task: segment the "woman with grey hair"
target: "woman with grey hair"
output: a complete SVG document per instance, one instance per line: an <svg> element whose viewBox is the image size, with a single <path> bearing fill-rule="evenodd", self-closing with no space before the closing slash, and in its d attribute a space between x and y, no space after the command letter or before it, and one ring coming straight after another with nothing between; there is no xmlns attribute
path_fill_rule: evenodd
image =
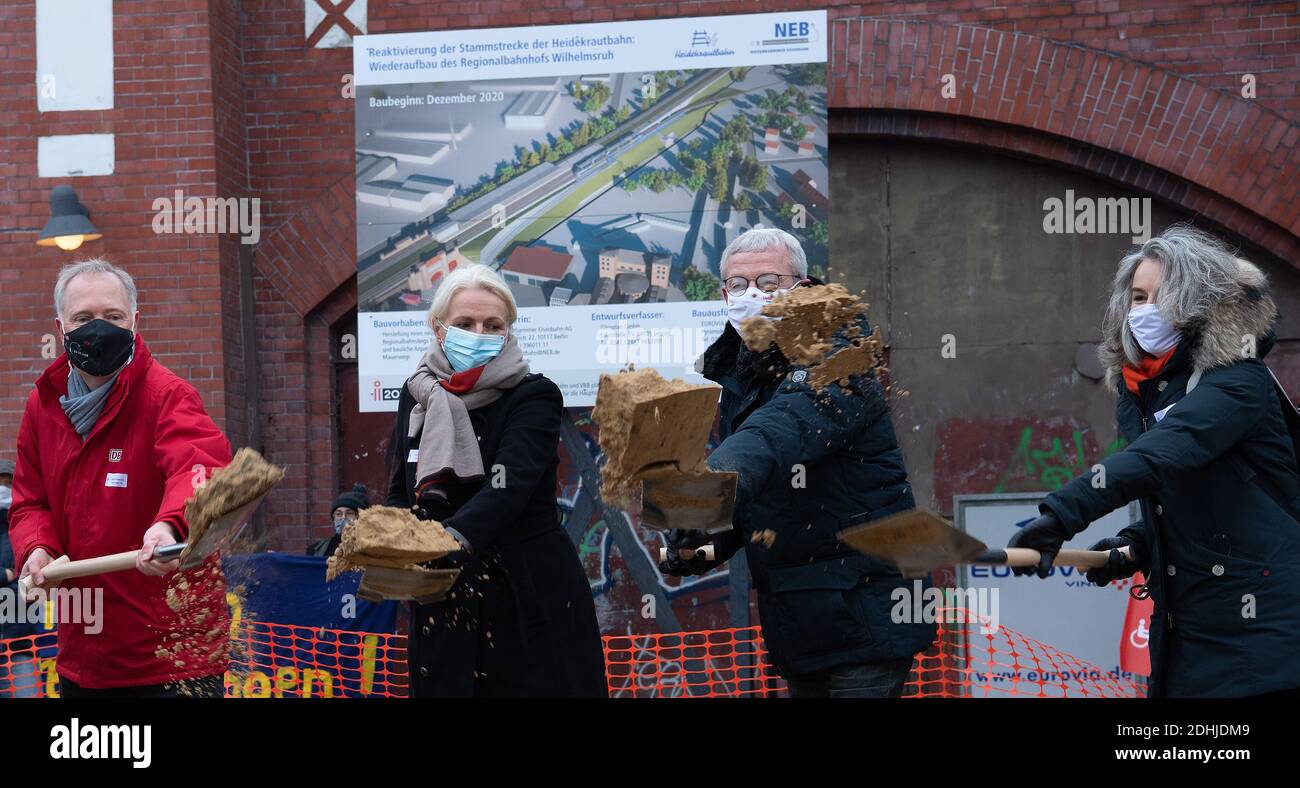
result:
<svg viewBox="0 0 1300 788"><path fill-rule="evenodd" d="M1175 226L1120 261L1103 325L1102 360L1107 364L1107 384L1118 395L1117 422L1129 445L1045 499L1038 519L1020 531L1008 544L1042 551L1041 565L1017 572L1045 577L1061 544L1107 513L1138 499L1143 520L1092 547L1110 551L1109 565L1087 574L1099 586L1143 570L1148 581L1137 593L1154 601L1150 640L1151 696L1300 695L1300 508L1300 476L1297 472L1296 413L1262 359L1273 348L1276 310L1264 273L1213 238L1190 227ZM1127 547L1134 559L1125 559L1118 549Z"/></svg>
<svg viewBox="0 0 1300 788"><path fill-rule="evenodd" d="M480 264L456 269L440 283L427 317L435 336L418 367L402 388L392 444L393 472L386 504L415 510L419 518L439 520L464 548L439 563L462 570L446 599L430 604L413 604L408 657L412 696L602 696L606 694L603 651L589 583L575 548L560 524L556 499L558 447L563 405L561 391L550 379L530 371L512 329L518 311L511 290L497 273Z"/></svg>

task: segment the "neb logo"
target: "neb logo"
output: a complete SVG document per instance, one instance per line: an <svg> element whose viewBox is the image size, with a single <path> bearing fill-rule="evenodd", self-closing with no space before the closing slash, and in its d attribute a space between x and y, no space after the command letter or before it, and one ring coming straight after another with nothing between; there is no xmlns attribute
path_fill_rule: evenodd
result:
<svg viewBox="0 0 1300 788"><path fill-rule="evenodd" d="M804 21L799 22L781 23L774 23L774 36L778 38L807 38L811 33L811 23Z"/></svg>

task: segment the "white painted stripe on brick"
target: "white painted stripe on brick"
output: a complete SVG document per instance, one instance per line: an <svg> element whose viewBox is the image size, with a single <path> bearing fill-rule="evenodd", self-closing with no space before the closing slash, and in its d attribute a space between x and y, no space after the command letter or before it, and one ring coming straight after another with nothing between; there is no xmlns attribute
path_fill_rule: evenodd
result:
<svg viewBox="0 0 1300 788"><path fill-rule="evenodd" d="M41 112L109 109L113 107L114 94L113 77L113 21L111 0L36 0L36 73L38 108Z"/></svg>
<svg viewBox="0 0 1300 788"><path fill-rule="evenodd" d="M40 137L38 141L38 176L44 178L55 178L113 174L115 165L115 136L111 134L83 134Z"/></svg>

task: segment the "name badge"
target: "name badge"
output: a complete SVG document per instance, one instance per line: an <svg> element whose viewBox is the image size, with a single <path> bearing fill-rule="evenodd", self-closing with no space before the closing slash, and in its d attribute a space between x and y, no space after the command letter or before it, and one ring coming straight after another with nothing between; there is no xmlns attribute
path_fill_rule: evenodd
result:
<svg viewBox="0 0 1300 788"><path fill-rule="evenodd" d="M105 482L105 487L123 488L127 487L128 476L124 473L108 473Z"/></svg>
<svg viewBox="0 0 1300 788"><path fill-rule="evenodd" d="M409 452L407 462L410 463L418 463L419 449L411 449Z"/></svg>

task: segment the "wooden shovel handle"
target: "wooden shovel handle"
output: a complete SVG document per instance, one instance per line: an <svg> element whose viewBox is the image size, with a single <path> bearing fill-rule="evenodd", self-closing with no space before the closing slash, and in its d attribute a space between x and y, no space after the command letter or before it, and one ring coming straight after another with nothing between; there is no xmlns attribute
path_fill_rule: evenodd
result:
<svg viewBox="0 0 1300 788"><path fill-rule="evenodd" d="M53 562L45 567L43 574L47 581L56 581L125 570L134 568L138 550L130 550L114 554L56 564Z"/></svg>
<svg viewBox="0 0 1300 788"><path fill-rule="evenodd" d="M68 559L66 555L59 557L45 566L42 573L47 583L56 584L62 580L127 570L135 568L135 561L139 550L130 550L114 554L73 561ZM154 560L167 561L178 558L187 544L182 542L159 547L154 550ZM26 600L32 586L29 578L21 578L19 588L21 597Z"/></svg>
<svg viewBox="0 0 1300 788"><path fill-rule="evenodd" d="M1014 567L1036 566L1042 557L1039 551L1025 548L1008 548L1001 550L991 550L977 557L972 563L1003 565ZM1093 569L1105 566L1109 556L1109 551L1099 551L1068 549L1063 549L1058 552L1054 561L1054 566L1067 566L1085 569ZM1128 560L1132 560L1131 550L1128 546L1119 548L1120 553Z"/></svg>

